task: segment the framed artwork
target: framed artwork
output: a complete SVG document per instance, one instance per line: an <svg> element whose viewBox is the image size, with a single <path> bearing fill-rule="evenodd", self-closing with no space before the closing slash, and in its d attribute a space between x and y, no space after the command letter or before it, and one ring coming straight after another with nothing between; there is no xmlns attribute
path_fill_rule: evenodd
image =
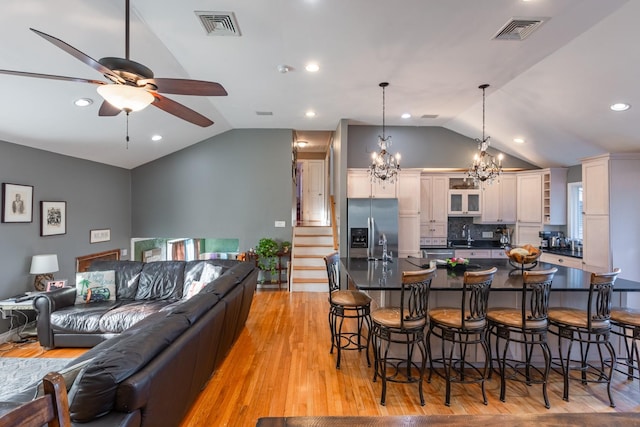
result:
<svg viewBox="0 0 640 427"><path fill-rule="evenodd" d="M67 280L51 280L46 282L46 292L56 289L62 288L67 286Z"/></svg>
<svg viewBox="0 0 640 427"><path fill-rule="evenodd" d="M105 242L110 241L110 229L95 229L90 231L90 243L92 243Z"/></svg>
<svg viewBox="0 0 640 427"><path fill-rule="evenodd" d="M66 202L62 201L41 201L41 236L61 235L66 233Z"/></svg>
<svg viewBox="0 0 640 427"><path fill-rule="evenodd" d="M33 186L4 183L2 185L2 223L31 223L33 220Z"/></svg>

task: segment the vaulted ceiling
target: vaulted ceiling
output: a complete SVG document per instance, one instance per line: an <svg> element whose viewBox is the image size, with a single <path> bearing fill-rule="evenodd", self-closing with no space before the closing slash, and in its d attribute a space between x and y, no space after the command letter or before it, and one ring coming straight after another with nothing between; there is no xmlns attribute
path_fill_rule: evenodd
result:
<svg viewBox="0 0 640 427"><path fill-rule="evenodd" d="M489 83L486 101L486 130L493 147L542 167L575 165L583 157L609 151L640 151L640 118L640 50L636 45L640 0L347 0L180 0L131 0L131 59L150 67L157 76L221 82L229 94L225 97L166 95L216 122L207 128L193 125L152 106L129 116L130 143L126 144L126 116L97 117L102 100L92 84L0 74L0 139L130 169L234 128L290 128L310 137L335 129L342 118L354 124L381 125L381 81L390 82L386 92L386 125L442 126L475 139L482 133L482 83ZM93 58L125 56L125 0L4 0L0 5L0 68L107 81L102 75L28 29L33 28L60 39ZM493 37L512 19L541 20L542 24L523 40L497 40ZM208 36L195 11L235 16L237 35L221 35L228 27L220 27ZM615 113L608 108L614 101L631 103L629 111ZM73 104L77 98L92 98L92 105L82 108ZM316 62L320 68L316 73L305 71L307 62ZM150 140L155 133L164 136L158 143ZM304 115L309 109L317 113L312 119ZM514 137L524 138L524 144L514 144ZM413 116L407 120L399 117L405 111Z"/></svg>

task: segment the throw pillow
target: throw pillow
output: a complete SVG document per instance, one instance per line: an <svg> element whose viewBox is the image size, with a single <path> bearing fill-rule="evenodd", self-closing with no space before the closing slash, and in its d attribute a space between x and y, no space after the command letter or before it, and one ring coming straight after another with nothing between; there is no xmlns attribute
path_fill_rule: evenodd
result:
<svg viewBox="0 0 640 427"><path fill-rule="evenodd" d="M114 301L116 298L115 271L96 271L76 273L76 304L81 304L91 302Z"/></svg>
<svg viewBox="0 0 640 427"><path fill-rule="evenodd" d="M94 359L90 358L66 367L57 372L63 377L67 392L70 390L76 378L79 374L82 369ZM40 397L44 395L44 388L41 380L34 398L34 399Z"/></svg>
<svg viewBox="0 0 640 427"><path fill-rule="evenodd" d="M185 299L189 299L190 298L201 291L202 289L208 282L200 281L192 281L186 293L183 298Z"/></svg>
<svg viewBox="0 0 640 427"><path fill-rule="evenodd" d="M201 274L200 281L205 283L209 283L219 277L222 271L222 266L215 265L206 263Z"/></svg>

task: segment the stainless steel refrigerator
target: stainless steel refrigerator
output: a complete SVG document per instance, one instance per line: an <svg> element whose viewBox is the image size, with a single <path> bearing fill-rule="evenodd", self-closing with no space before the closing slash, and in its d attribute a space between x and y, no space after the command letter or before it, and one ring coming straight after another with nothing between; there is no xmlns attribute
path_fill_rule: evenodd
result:
<svg viewBox="0 0 640 427"><path fill-rule="evenodd" d="M388 253L392 252L395 258L398 254L398 199L351 198L350 198L347 202L347 226L349 231L348 256L356 258L382 259L383 239L386 238Z"/></svg>

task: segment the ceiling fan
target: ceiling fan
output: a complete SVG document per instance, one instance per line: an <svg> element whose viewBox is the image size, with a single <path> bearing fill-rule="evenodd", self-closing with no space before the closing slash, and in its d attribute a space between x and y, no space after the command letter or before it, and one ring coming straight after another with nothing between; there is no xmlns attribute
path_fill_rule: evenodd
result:
<svg viewBox="0 0 640 427"><path fill-rule="evenodd" d="M102 58L97 61L62 40L32 28L30 30L105 76L110 82L98 80L27 72L7 70L0 70L0 74L4 74L58 80L88 83L98 85L98 93L105 99L99 110L99 116L116 116L123 110L127 115L132 111L137 111L150 104L184 120L203 127L212 125L213 121L184 105L170 99L160 94L169 94L207 96L226 96L227 92L219 83L197 80L169 78L155 78L152 70L141 64L129 59L130 7L130 0L125 0L125 58L109 57Z"/></svg>

